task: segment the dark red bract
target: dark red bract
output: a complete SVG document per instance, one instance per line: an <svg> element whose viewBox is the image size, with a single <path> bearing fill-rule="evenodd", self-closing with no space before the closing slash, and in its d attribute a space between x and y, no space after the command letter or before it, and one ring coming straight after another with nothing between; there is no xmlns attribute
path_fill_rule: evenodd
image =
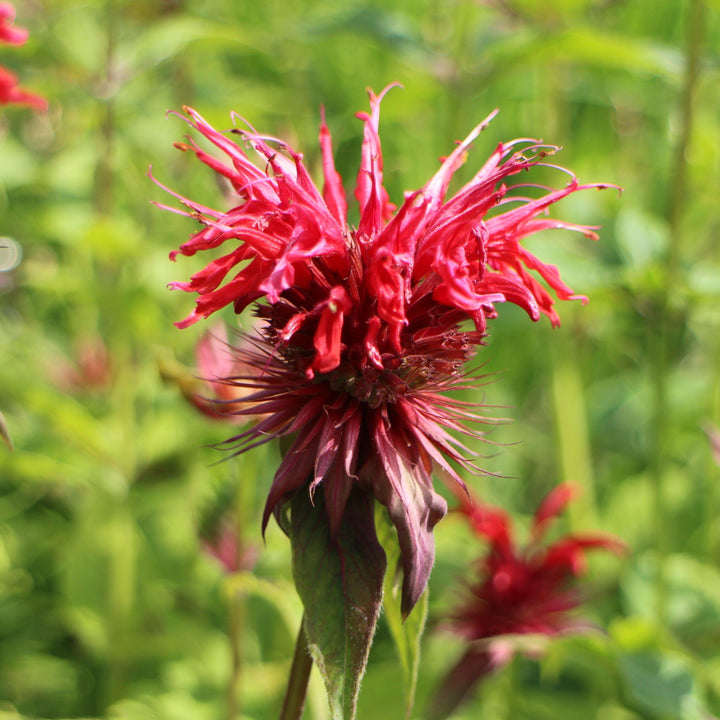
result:
<svg viewBox="0 0 720 720"><path fill-rule="evenodd" d="M370 112L357 115L364 123L361 162L354 194L360 210L357 228L347 224L346 192L334 167L330 134L323 118L319 133L325 186L318 191L298 154L280 141L234 127L241 144L210 126L199 114L187 107L188 124L228 157L221 162L191 141L177 146L190 152L230 182L239 202L233 209L218 212L181 197L189 215L205 226L170 257L218 249L218 256L188 281L171 285L198 295L195 310L178 325L182 328L229 305L238 313L262 298L255 312L266 323L253 351L243 351L241 359L259 371L231 381L256 391L246 398L253 405L245 412L265 415L264 419L229 442L238 452L278 436L292 436L292 444L278 470L267 501L264 522L300 488L324 492L331 529L337 532L352 486L361 485L387 507L400 539L404 574L403 607L407 613L424 590L434 557L432 528L446 511L446 503L432 488L431 471L435 463L462 485L453 464L474 470L457 435L478 435L466 425L483 420L474 406L448 397L446 392L471 386L478 380L465 375L463 367L484 339L487 319L496 316L495 303L507 301L522 306L535 321L544 313L557 325L551 294L529 271L535 271L561 299L579 298L561 281L556 268L542 263L519 244L526 236L547 228L566 228L596 237L590 228L540 217L551 204L578 190L600 185L580 186L574 178L563 188L533 200L513 193L506 180L543 162L554 149L527 140L500 144L477 174L450 199L445 198L452 175L464 163L468 148L492 117L485 120L453 151L423 188L407 195L397 211L383 186L383 160L378 132L380 103L387 89L377 96L370 92ZM260 168L249 159L245 149L254 149L261 161Z"/></svg>

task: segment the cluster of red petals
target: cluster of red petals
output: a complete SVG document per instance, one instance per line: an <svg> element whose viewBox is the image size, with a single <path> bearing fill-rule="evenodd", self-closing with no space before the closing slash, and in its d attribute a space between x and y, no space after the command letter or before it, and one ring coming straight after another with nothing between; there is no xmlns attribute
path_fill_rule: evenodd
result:
<svg viewBox="0 0 720 720"><path fill-rule="evenodd" d="M553 635L587 626L570 611L582 602L582 597L572 582L586 571L586 551L601 549L620 554L626 549L621 541L612 536L595 534L568 534L549 544L542 542L548 526L565 507L575 492L574 486L563 483L551 491L534 515L529 544L518 548L513 538L509 517L501 510L465 499L460 509L468 518L475 532L488 541L488 550L478 563L481 579L469 587L469 596L465 604L454 616L452 622L454 629L468 640L473 641L509 634L534 634Z"/></svg>
<svg viewBox="0 0 720 720"><path fill-rule="evenodd" d="M170 256L191 255L230 243L232 248L186 282L172 283L172 287L199 294L195 310L178 326L184 327L230 304L239 312L263 295L274 305L286 289L313 288L317 296L313 308L290 318L281 335L286 342L306 323L314 323L315 355L308 372L327 372L339 366L344 326L362 309L367 325L362 342L372 365L383 368L383 350L394 356L403 353L401 335L414 305L429 295L436 305L458 309L484 333L486 318L495 317L494 303L508 301L522 306L535 321L543 312L557 325L558 319L550 293L529 271L534 269L562 299L582 299L562 282L556 267L544 264L519 244L527 236L549 228L567 228L596 239L593 229L540 216L555 202L578 190L602 185L579 185L573 177L565 187L534 200L510 195L505 180L542 162L555 148L519 140L500 144L477 174L449 201L445 196L452 176L465 160L467 150L495 113L480 124L461 142L422 189L408 194L397 212L383 186L382 157L378 132L380 102L384 94L370 96L371 112L357 115L365 122L361 165L354 193L361 210L357 229L347 225L346 194L333 162L330 134L324 120L319 131L325 184L321 195L298 154L278 140L262 137L252 130L232 129L267 165L260 170L237 143L209 125L198 113L188 107L189 124L229 157L229 164L216 159L191 141L177 147L197 153L198 158L228 180L243 203L229 211L215 211L183 198L179 198L205 227ZM363 287L363 308L358 308L346 281L357 264ZM513 202L519 206L488 217L489 211Z"/></svg>
<svg viewBox="0 0 720 720"><path fill-rule="evenodd" d="M20 104L43 110L47 108L47 100L20 87L16 76L4 67L0 65L0 104ZM21 45L26 42L28 35L26 30L13 26L15 15L14 7L10 3L0 2L0 44Z"/></svg>
<svg viewBox="0 0 720 720"><path fill-rule="evenodd" d="M235 385L252 391L245 414L265 414L262 420L230 441L239 452L278 436L292 435L293 441L276 474L266 505L264 524L299 488L322 489L332 531L338 529L352 487L358 484L386 506L398 532L402 552L404 610L409 611L425 587L434 556L432 528L446 511L446 503L432 488L431 471L436 463L462 485L453 464L474 470L457 435L474 435L467 423L483 421L472 405L449 398L446 392L472 385L477 379L464 375L463 367L484 339L487 318L496 317L495 304L506 301L522 306L535 321L544 313L556 325L558 319L547 284L560 299L579 298L561 280L556 267L542 263L519 243L529 235L548 228L567 228L595 238L593 229L544 217L547 208L573 192L598 185L579 185L573 176L565 187L532 200L507 180L543 162L556 149L523 139L498 145L481 169L451 199L446 197L452 176L465 161L468 148L494 115L482 122L461 142L422 189L407 194L399 209L392 204L383 185L383 159L378 131L380 104L387 89L378 96L370 92L370 112L358 114L364 125L360 167L354 193L360 209L356 228L347 222L346 192L333 160L331 137L323 117L319 136L324 182L321 192L312 181L300 154L278 140L262 136L250 128L218 132L193 109L186 108L188 124L226 157L222 161L191 140L176 147L194 154L231 185L239 204L220 212L177 195L189 215L204 226L170 257L214 250L214 259L188 281L170 285L198 295L194 311L178 325L183 328L229 305L238 313L257 301L256 314L266 323L254 350L238 351L241 360L256 371L230 378ZM259 165L249 159L248 150L258 155Z"/></svg>
<svg viewBox="0 0 720 720"><path fill-rule="evenodd" d="M549 544L542 543L548 527L563 510L575 492L574 485L562 484L551 491L535 513L528 544L521 548L515 542L509 516L501 510L472 500L466 495L462 495L460 510L468 519L476 534L489 543L487 550L478 563L480 580L468 586L465 604L451 616L450 627L469 641L465 652L442 680L432 700L428 717L437 720L451 716L457 707L469 698L480 681L502 666L511 658L516 644L507 636L528 634L550 636L587 629L589 625L572 612L583 600L575 582L586 568L585 554L588 550L605 549L619 554L625 551L624 543L613 537L604 535L567 535Z"/></svg>

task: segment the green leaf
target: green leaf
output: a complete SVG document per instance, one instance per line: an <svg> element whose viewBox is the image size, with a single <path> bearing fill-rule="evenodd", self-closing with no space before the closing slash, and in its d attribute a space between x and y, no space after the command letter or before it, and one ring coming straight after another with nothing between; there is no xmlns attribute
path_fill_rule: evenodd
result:
<svg viewBox="0 0 720 720"><path fill-rule="evenodd" d="M282 619L290 635L294 637L298 624L298 615L297 600L292 592L289 580L285 582L278 580L272 582L247 571L243 571L226 576L224 588L229 603L233 597L239 594L253 595L263 600L276 610Z"/></svg>
<svg viewBox="0 0 720 720"><path fill-rule="evenodd" d="M639 708L660 718L677 718L681 720L699 720L703 717L702 704L695 680L684 658L670 653L658 653L642 652L621 657L619 663L622 677L629 695Z"/></svg>
<svg viewBox="0 0 720 720"><path fill-rule="evenodd" d="M639 76L655 76L674 86L681 80L683 63L682 55L676 48L656 43L633 39L625 35L603 32L598 29L576 26L566 31L551 33L513 33L487 46L483 61L485 68L482 72L488 78L515 71L523 72L527 67L542 64L562 63L605 70L617 70Z"/></svg>
<svg viewBox="0 0 720 720"><path fill-rule="evenodd" d="M355 716L359 686L364 672L382 601L382 591L386 565L385 555L375 532L372 495L355 488L350 495L339 531L335 539L331 535L321 487L312 498L306 488L296 492L291 502L290 534L294 580L305 609L305 626L310 652L324 680L333 720L352 720Z"/></svg>
<svg viewBox="0 0 720 720"><path fill-rule="evenodd" d="M145 31L127 43L123 50L126 61L139 71L146 72L161 63L187 53L190 46L203 41L208 47L214 47L216 52L222 49L226 53L238 48L246 49L257 42L258 34L251 35L243 32L242 28L236 27L229 29L226 24L209 21L196 17L174 16L149 25Z"/></svg>
<svg viewBox="0 0 720 720"><path fill-rule="evenodd" d="M427 589L404 622L401 609L402 599L402 578L400 562L400 549L395 528L390 519L385 508L378 504L375 515L378 538L386 553L389 570L385 575L383 601L384 615L396 648L402 669L405 689L406 718L409 718L413 707L417 681L420 653L420 642L425 626L428 610L428 593Z"/></svg>

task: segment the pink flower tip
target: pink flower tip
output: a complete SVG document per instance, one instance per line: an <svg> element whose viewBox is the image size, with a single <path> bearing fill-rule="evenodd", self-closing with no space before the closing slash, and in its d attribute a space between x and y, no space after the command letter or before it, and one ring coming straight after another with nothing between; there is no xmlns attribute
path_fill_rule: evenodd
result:
<svg viewBox="0 0 720 720"><path fill-rule="evenodd" d="M4 2L0 4L0 43L15 45L21 45L25 43L29 34L27 30L13 26L15 15L15 11L12 4Z"/></svg>

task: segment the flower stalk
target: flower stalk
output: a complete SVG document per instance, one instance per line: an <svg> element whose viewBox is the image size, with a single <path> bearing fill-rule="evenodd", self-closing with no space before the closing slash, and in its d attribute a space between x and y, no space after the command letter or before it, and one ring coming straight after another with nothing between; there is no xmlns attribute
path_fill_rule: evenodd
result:
<svg viewBox="0 0 720 720"><path fill-rule="evenodd" d="M705 13L703 0L691 0L688 6L685 74L680 102L680 130L674 152L667 209L667 219L669 227L669 244L664 263L665 276L658 300L658 322L651 335L653 374L653 444L651 466L653 485L656 546L660 555L655 585L657 619L662 626L666 615L667 593L664 565L669 549L667 528L672 527L664 493L664 480L670 456L670 420L672 416L668 401L669 357L676 345L683 320L678 317L678 310L673 304L680 278L680 259L683 240L681 223L685 202L687 175L687 156L692 130L695 93L700 72Z"/></svg>
<svg viewBox="0 0 720 720"><path fill-rule="evenodd" d="M310 674L312 667L312 658L309 651L305 629L305 619L303 615L297 638L284 700L279 718L279 720L300 720L304 708Z"/></svg>

